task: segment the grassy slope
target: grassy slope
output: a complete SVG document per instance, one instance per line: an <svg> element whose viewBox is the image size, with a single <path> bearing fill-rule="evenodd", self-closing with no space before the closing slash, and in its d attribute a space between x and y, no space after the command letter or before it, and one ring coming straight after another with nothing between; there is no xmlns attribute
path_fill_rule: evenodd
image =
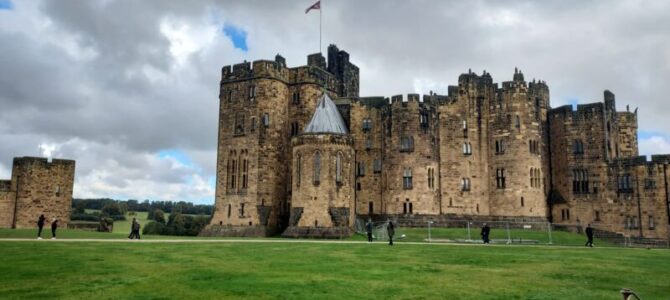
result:
<svg viewBox="0 0 670 300"><path fill-rule="evenodd" d="M0 294L4 298L126 298L149 299L184 298L196 299L213 298L281 298L285 299L409 298L500 299L619 299L618 290L623 287L633 288L645 299L660 299L668 296L670 289L670 250L561 248L547 247L397 245L392 247L382 244L300 244L280 243L184 244L0 242L0 257L7 258L0 266Z"/></svg>

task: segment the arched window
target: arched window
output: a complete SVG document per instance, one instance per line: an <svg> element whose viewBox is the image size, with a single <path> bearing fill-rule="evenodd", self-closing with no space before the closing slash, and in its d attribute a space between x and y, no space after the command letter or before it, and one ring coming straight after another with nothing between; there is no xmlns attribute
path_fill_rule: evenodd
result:
<svg viewBox="0 0 670 300"><path fill-rule="evenodd" d="M461 183L462 191L469 191L470 189L470 179L468 178L462 178Z"/></svg>
<svg viewBox="0 0 670 300"><path fill-rule="evenodd" d="M466 155L470 155L472 154L471 145L471 144L466 142L466 143L463 144L463 154Z"/></svg>
<svg viewBox="0 0 670 300"><path fill-rule="evenodd" d="M342 182L342 154L339 152L338 151L336 158L336 182L337 184L341 184Z"/></svg>
<svg viewBox="0 0 670 300"><path fill-rule="evenodd" d="M406 189L412 189L412 172L411 168L405 168L403 172L403 188Z"/></svg>
<svg viewBox="0 0 670 300"><path fill-rule="evenodd" d="M314 170L313 183L317 186L320 182L321 162L321 156L320 152L317 151L314 156Z"/></svg>
<svg viewBox="0 0 670 300"><path fill-rule="evenodd" d="M300 187L301 177L301 156L302 155L298 154L296 156L296 164L295 168L296 172L296 186L299 187Z"/></svg>
<svg viewBox="0 0 670 300"><path fill-rule="evenodd" d="M517 115L516 114L515 121L515 126L519 131L520 129L520 117Z"/></svg>

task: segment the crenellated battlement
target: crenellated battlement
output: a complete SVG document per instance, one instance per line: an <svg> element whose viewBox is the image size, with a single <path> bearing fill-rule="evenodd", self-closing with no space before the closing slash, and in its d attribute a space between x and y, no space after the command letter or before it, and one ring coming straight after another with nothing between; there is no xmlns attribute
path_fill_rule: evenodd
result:
<svg viewBox="0 0 670 300"><path fill-rule="evenodd" d="M45 167L54 166L75 166L75 160L59 159L52 159L50 162L48 158L41 157L16 157L13 161L14 166L35 165L40 165Z"/></svg>
<svg viewBox="0 0 670 300"><path fill-rule="evenodd" d="M577 105L577 109L573 110L573 105L565 105L549 110L548 114L550 118L555 119L563 119L565 120L570 119L574 122L585 121L590 121L594 118L596 118L604 115L605 109L604 103L600 102L594 102L596 103L582 104Z"/></svg>
<svg viewBox="0 0 670 300"><path fill-rule="evenodd" d="M221 73L221 84L229 82L247 80L257 78L272 78L288 82L289 80L289 69L285 67L285 62L281 56L278 56L275 61L267 60L258 60L251 62L245 62L233 65L223 66Z"/></svg>

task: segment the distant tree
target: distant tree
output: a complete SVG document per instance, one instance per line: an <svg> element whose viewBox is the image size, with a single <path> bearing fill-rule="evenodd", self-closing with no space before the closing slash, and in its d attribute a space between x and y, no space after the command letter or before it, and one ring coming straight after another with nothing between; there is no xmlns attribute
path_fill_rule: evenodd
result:
<svg viewBox="0 0 670 300"><path fill-rule="evenodd" d="M153 214L153 220L157 222L165 224L164 223L166 222L165 217L165 215L163 211L159 209L156 209Z"/></svg>
<svg viewBox="0 0 670 300"><path fill-rule="evenodd" d="M76 202L75 207L73 213L76 214L85 214L85 203L81 201L77 201L79 202Z"/></svg>

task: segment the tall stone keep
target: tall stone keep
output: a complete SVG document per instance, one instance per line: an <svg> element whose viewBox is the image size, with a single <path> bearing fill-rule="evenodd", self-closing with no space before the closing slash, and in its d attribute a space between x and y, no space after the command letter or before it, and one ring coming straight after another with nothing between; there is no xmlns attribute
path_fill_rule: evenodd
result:
<svg viewBox="0 0 670 300"><path fill-rule="evenodd" d="M337 108L328 95L324 93L310 122L306 127L303 133L292 139L293 151L293 192L290 205L290 212L289 227L284 231L283 236L294 237L326 237L330 238L345 237L351 235L355 217L354 202L354 156L353 141Z"/></svg>
<svg viewBox="0 0 670 300"><path fill-rule="evenodd" d="M9 228L26 228L35 227L39 215L44 214L48 221L58 218L60 227L66 227L70 220L70 216L75 172L75 161L71 160L57 159L50 161L46 158L26 157L14 158L11 180L0 180L0 227Z"/></svg>

